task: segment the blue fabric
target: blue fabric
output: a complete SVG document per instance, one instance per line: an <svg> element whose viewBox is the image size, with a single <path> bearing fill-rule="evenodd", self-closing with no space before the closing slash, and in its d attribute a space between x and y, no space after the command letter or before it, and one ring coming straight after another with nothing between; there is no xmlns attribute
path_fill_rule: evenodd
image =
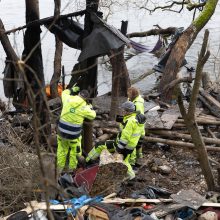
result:
<svg viewBox="0 0 220 220"><path fill-rule="evenodd" d="M103 197L99 196L97 196L93 198L88 197L87 195L84 195L78 198L74 198L69 200L65 200L61 202L57 200L50 200L50 203L54 205L61 204L71 204L72 207L68 208L67 208L66 212L69 214L70 213L74 215L75 217L76 215L76 211L80 208L87 204L91 203L92 202L101 202L103 199Z"/></svg>
<svg viewBox="0 0 220 220"><path fill-rule="evenodd" d="M177 212L178 219L179 218L180 218L184 220L185 219L189 219L189 216L190 218L193 214L193 210L189 208L186 209L188 210L181 210Z"/></svg>

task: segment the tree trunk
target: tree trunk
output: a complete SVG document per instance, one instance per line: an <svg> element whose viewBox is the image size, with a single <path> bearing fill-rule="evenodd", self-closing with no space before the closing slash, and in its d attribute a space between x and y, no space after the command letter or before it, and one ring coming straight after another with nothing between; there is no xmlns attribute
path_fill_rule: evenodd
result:
<svg viewBox="0 0 220 220"><path fill-rule="evenodd" d="M73 73L72 77L68 86L68 88L73 86L76 82L82 91L82 89L86 89L90 92L90 97L96 97L97 95L97 58L90 58L82 62L76 64L73 69ZM86 0L86 9L84 23L84 34L83 38L87 37L91 32L93 28L93 23L90 18L90 14L89 11L97 13L99 2L99 0Z"/></svg>
<svg viewBox="0 0 220 220"><path fill-rule="evenodd" d="M218 0L208 0L203 10L200 14L198 18L189 26L179 38L174 46L168 59L167 63L165 67L164 73L161 80L159 85L159 89L161 93L161 97L162 101L169 102L171 102L174 89L175 88L170 88L166 90L163 88L171 82L176 79L176 76L182 63L184 58L187 51L194 41L197 35L200 31L206 24L214 13Z"/></svg>
<svg viewBox="0 0 220 220"><path fill-rule="evenodd" d="M110 114L109 116L111 120L114 120L117 114L118 106L119 105L118 101L118 97L120 96L127 97L127 90L131 85L129 76L126 64L124 58L124 46L116 50L112 50L112 52L110 55L110 60L112 67L112 82L111 105ZM127 21L122 21L121 32L125 35L126 35L127 29Z"/></svg>
<svg viewBox="0 0 220 220"><path fill-rule="evenodd" d="M5 32L5 29L1 19L0 20L0 40L5 52L7 56L8 61L13 63L14 69L14 82L12 82L13 88L13 103L14 107L21 106L25 99L25 94L24 77L20 71L17 64L18 64L19 59L12 46L7 35L3 32ZM14 88L16 87L15 84L19 84L19 91L18 91ZM18 80L20 81L17 81Z"/></svg>
<svg viewBox="0 0 220 220"><path fill-rule="evenodd" d="M44 76L43 69L43 65L41 49L41 43L40 34L41 32L40 25L35 25L37 26L32 26L27 28L25 32L24 39L24 44L23 59L26 66L25 72L27 80L31 87L31 91L26 91L32 96L29 96L29 101L33 110L36 114L37 118L33 120L37 120L37 128L34 129L40 129L40 140L44 142L46 139L46 135L50 134L50 125L48 124L49 120L48 110L46 105L45 86ZM26 0L26 23L30 22L34 20L39 19L39 4L38 0Z"/></svg>
<svg viewBox="0 0 220 220"><path fill-rule="evenodd" d="M81 68L85 66L86 72L82 73L79 85L81 89L87 89L90 93L90 97L96 97L97 95L97 58L89 58L89 59L85 61L81 64ZM92 130L93 124L92 122L87 122L86 120L83 127L84 131L83 142L83 147L86 153L87 153L92 149L93 145L93 134ZM93 23L90 18L90 14L87 12L85 14L84 36L84 38L88 36L91 32L93 28ZM87 11L89 11L97 12L99 3L99 0L86 0L86 7Z"/></svg>
<svg viewBox="0 0 220 220"><path fill-rule="evenodd" d="M209 32L206 30L202 47L199 56L196 69L196 74L189 105L187 113L186 110L185 110L181 96L178 97L178 102L181 114L184 119L186 125L188 130L191 134L192 140L197 149L200 165L208 187L208 190L215 190L215 186L214 177L210 166L208 157L204 141L195 119L195 112L197 100L198 99L199 89L201 84L202 74L203 68L210 55L210 51L206 51L207 47L208 39Z"/></svg>
<svg viewBox="0 0 220 220"><path fill-rule="evenodd" d="M193 143L194 143L197 149L198 156L200 164L204 177L205 177L208 188L208 190L210 190L214 191L215 189L215 185L214 178L210 165L208 158L207 151L200 131L196 122L190 118L189 121L187 118L187 127L191 135Z"/></svg>
<svg viewBox="0 0 220 220"><path fill-rule="evenodd" d="M117 56L117 51L113 52L111 55L110 61L112 66L112 78L111 101L111 107L109 117L112 120L114 120L117 113L118 105L119 90L120 86L120 66L119 59L117 59L118 55Z"/></svg>
<svg viewBox="0 0 220 220"><path fill-rule="evenodd" d="M60 79L62 66L61 63L63 49L63 45L62 40L61 42L57 36L55 38L56 45L55 48L54 65L54 73L51 79L50 84L50 90L51 98L55 98L58 97L58 83ZM61 0L54 0L55 5L54 14L54 19L56 20L59 16L60 14Z"/></svg>

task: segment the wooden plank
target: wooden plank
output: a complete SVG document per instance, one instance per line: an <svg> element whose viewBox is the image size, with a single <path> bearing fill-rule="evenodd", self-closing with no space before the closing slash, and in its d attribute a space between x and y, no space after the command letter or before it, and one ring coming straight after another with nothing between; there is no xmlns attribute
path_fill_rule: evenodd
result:
<svg viewBox="0 0 220 220"><path fill-rule="evenodd" d="M220 203L219 203L206 202L201 205L204 207L220 207Z"/></svg>
<svg viewBox="0 0 220 220"><path fill-rule="evenodd" d="M171 129L176 121L180 115L180 113L178 109L172 108L174 109L170 108L172 109L169 109L164 112L163 113L161 117L161 120L163 124L164 129Z"/></svg>
<svg viewBox="0 0 220 220"><path fill-rule="evenodd" d="M187 206L180 204L167 204L169 205L164 205L157 208L159 210L154 211L153 213L159 218L163 217L169 214L170 213L174 213L172 212L177 211Z"/></svg>
<svg viewBox="0 0 220 220"><path fill-rule="evenodd" d="M174 200L170 199L133 199L127 198L129 199L114 198L116 199L107 199L102 202L105 203L117 204L132 203L132 204L139 203L154 203L156 204L166 202L171 202Z"/></svg>
<svg viewBox="0 0 220 220"><path fill-rule="evenodd" d="M89 217L96 217L93 219L99 220L97 219L104 220L109 220L108 215L104 212L95 208L96 207L89 207L86 212L86 214L89 214Z"/></svg>

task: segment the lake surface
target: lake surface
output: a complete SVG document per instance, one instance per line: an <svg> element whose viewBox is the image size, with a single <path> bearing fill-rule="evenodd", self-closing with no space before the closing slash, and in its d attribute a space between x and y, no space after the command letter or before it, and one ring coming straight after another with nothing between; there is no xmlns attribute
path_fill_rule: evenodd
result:
<svg viewBox="0 0 220 220"><path fill-rule="evenodd" d="M192 13L185 10L180 14L167 11L163 12L159 11L151 15L146 11L134 9L134 8L126 5L122 6L114 6L114 13L108 17L108 23L113 25L119 29L121 20L128 20L128 33L139 31L146 31L152 29L154 25L159 24L163 29L171 26L187 28L192 20ZM219 52L220 46L220 7L219 4L212 18L208 23L205 28L209 29L210 33L209 48L211 52L211 56L204 68L204 70L210 72L211 76L213 80L219 77L220 56ZM0 3L1 18L5 26L5 29L8 30L25 24L25 1L17 0L1 0ZM49 32L42 25L42 32L41 36L42 40L42 48L44 67L45 81L49 82L53 72L53 64L55 44L54 35ZM158 61L154 56L148 53L144 53L130 59L127 63L128 70L131 76L134 77L151 69ZM64 44L62 63L65 67L66 74L70 74L73 67L76 62L80 52L69 47ZM111 73L107 71L105 65L100 65L98 82L99 86L99 95L103 94L111 89ZM188 62L188 66L195 66L203 37L204 29L198 36L195 42L187 53L186 58ZM10 41L19 57L21 56L23 48L23 38L24 30L9 35ZM54 0L39 0L41 18L52 16L54 9ZM145 91L153 86L152 83L155 79L155 74L136 84L136 85L141 91ZM70 13L76 10L75 5L68 0L62 0L62 14ZM143 38L133 39L144 44L152 48L157 40L157 37L147 37ZM0 72L4 70L5 53L1 45L0 46ZM5 99L1 79L0 81L0 98ZM66 82L69 82L70 76L66 76Z"/></svg>

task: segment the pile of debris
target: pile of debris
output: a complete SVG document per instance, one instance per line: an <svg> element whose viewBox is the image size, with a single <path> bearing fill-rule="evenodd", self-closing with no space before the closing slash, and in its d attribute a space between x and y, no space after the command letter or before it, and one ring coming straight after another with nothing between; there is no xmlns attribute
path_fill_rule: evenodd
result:
<svg viewBox="0 0 220 220"><path fill-rule="evenodd" d="M220 194L210 194L204 197L192 190L184 190L180 191L176 194L173 194L165 189L150 186L146 186L146 188L141 191L134 192L132 196L136 198L128 198L122 199L117 197L116 192L104 197L99 196L91 197L87 195L83 195L77 198L66 199L62 201L55 200L51 200L49 204L42 202L32 201L26 204L26 208L18 212L4 218L2 220L27 219L34 219L45 220L49 219L47 214L49 209L54 219L87 219L108 220L129 219L137 220L146 219L150 220L159 219L198 219L202 220L206 219L209 220L220 219L220 214L219 210L220 204L218 202L220 198ZM150 197L154 197L156 194L157 198L147 198Z"/></svg>
<svg viewBox="0 0 220 220"><path fill-rule="evenodd" d="M200 215L210 215L217 220L216 210L219 206L219 194L212 192L207 193L206 185L195 153L193 144L177 105L171 105L161 102L157 93L152 93L145 96L145 114L147 119L146 128L147 133L145 137L146 145L144 149L144 158L137 163L136 179L131 181L125 180L126 174L126 167L117 156L113 158L106 154L101 160L101 164L89 167L85 170L79 170L67 178L63 177L65 181L60 180L58 185L50 188L50 198L53 199L49 205L54 216L60 216L65 219L71 216L76 219L124 219L155 219L159 218L172 219L176 218L183 219L196 219L199 215L199 219L208 219ZM49 204L40 201L42 190L42 182L38 156L35 147L33 129L31 123L32 113L5 112L0 118L0 154L2 158L0 165L1 188L0 193L1 215L4 216L26 207L23 211L13 216L30 214L30 219L38 216L39 219L47 219L48 211L44 214ZM219 132L220 118L220 103L218 91L200 89L199 100L196 111L196 121L202 134L206 147L209 152L209 159L214 170L216 179L220 168L219 158L220 146ZM118 131L118 123L109 120L109 113L111 96L105 95L94 99L92 103L98 115L93 124L93 130L94 142L103 141L116 137ZM50 143L56 148L56 123L60 114L61 107L60 98L49 101L52 117L51 117L54 141L50 138ZM44 159L47 171L51 174L47 178L55 181L55 155L51 154ZM9 220L17 218L12 216L4 218ZM121 96L120 100L121 104L126 98ZM211 203L205 200L209 198L213 199ZM33 201L24 205L23 201ZM41 152L46 152L42 145ZM185 100L185 108L189 104ZM58 193L61 198L55 198ZM55 148L49 149L55 152ZM114 198L108 197L113 194Z"/></svg>

